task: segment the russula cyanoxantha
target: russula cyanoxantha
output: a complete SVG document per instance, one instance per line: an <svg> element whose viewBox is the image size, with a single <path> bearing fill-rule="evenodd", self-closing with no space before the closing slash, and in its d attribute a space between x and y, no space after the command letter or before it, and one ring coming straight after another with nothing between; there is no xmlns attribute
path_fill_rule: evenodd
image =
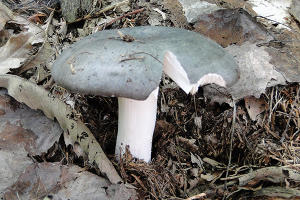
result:
<svg viewBox="0 0 300 200"><path fill-rule="evenodd" d="M235 83L238 78L238 68L233 58L220 46L211 40L197 33L182 29L166 27L159 27L143 26L141 27L127 28L116 30L104 30L88 36L73 44L58 57L52 68L52 75L56 83L71 91L80 93L114 97L118 97L119 107L118 133L116 145L116 154L124 153L127 144L132 155L147 162L151 160L152 139L156 118L158 88L163 71L179 85L185 92L194 94L201 85L214 83L224 87Z"/></svg>

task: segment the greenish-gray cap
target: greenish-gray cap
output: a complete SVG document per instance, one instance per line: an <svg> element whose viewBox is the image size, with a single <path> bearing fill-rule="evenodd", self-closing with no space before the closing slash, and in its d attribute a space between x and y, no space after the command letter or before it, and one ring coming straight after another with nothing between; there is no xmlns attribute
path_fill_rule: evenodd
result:
<svg viewBox="0 0 300 200"><path fill-rule="evenodd" d="M65 88L75 92L105 96L112 96L129 98L139 100L144 100L148 97L150 93L158 87L161 79L163 66L163 59L166 52L172 52L186 72L191 83L195 83L203 76L209 73L215 73L221 75L225 81L227 87L236 82L238 78L238 67L233 57L226 52L223 48L213 41L197 33L183 29L157 26L141 26L141 27L107 30L101 31L86 37L75 43L61 54L54 63L52 67L52 76L57 83ZM134 38L131 42L125 41L120 37L120 33Z"/></svg>

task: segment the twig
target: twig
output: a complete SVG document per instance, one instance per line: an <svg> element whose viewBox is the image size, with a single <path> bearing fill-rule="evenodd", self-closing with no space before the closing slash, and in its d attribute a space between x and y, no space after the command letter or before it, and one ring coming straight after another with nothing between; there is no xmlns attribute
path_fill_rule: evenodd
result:
<svg viewBox="0 0 300 200"><path fill-rule="evenodd" d="M270 110L269 111L269 116L268 120L269 124L271 121L273 110L272 111L273 106L272 108L273 102L274 88L273 86L271 93L269 106Z"/></svg>
<svg viewBox="0 0 300 200"><path fill-rule="evenodd" d="M207 195L205 193L202 193L195 195L184 200L197 200L201 198L203 198Z"/></svg>
<svg viewBox="0 0 300 200"><path fill-rule="evenodd" d="M267 17L261 16L254 16L254 18L261 18L272 22L278 24L282 25L292 30L292 28L287 25L284 24L277 21L271 19Z"/></svg>
<svg viewBox="0 0 300 200"><path fill-rule="evenodd" d="M119 37L111 37L107 39L111 39L120 40L126 42L130 42L137 41L135 42L145 43L145 42L138 40L137 40L132 36L127 34L123 34L122 32L118 30L117 32L119 35Z"/></svg>
<svg viewBox="0 0 300 200"><path fill-rule="evenodd" d="M222 181L234 180L239 178L243 175L235 175L237 176L232 176L224 178L220 178L221 182Z"/></svg>
<svg viewBox="0 0 300 200"><path fill-rule="evenodd" d="M225 178L227 179L229 174L229 171L231 163L232 157L233 141L233 135L235 131L236 115L236 102L233 102L233 118L231 130L230 137L230 146L229 159L227 167L226 172ZM224 187L225 187L227 191L228 190L227 187L227 180L225 180ZM226 199L227 198L225 194L223 198L224 199Z"/></svg>
<svg viewBox="0 0 300 200"><path fill-rule="evenodd" d="M223 188L228 186L232 186L238 183L238 180L233 180L228 182L227 182L224 184L216 186L217 189L223 189Z"/></svg>
<svg viewBox="0 0 300 200"><path fill-rule="evenodd" d="M129 3L129 0L125 0L121 2L120 2L110 5L95 13L90 13L87 15L81 18L76 19L74 22L69 22L72 23L73 23L88 19L92 17L94 17L99 16L99 15L115 8Z"/></svg>
<svg viewBox="0 0 300 200"><path fill-rule="evenodd" d="M300 89L300 84L298 84L298 88L296 98L298 103L300 103L299 99Z"/></svg>
<svg viewBox="0 0 300 200"><path fill-rule="evenodd" d="M139 184L143 189L145 191L147 191L147 189L144 185L143 183L136 175L132 174L130 175L134 177L134 178Z"/></svg>
<svg viewBox="0 0 300 200"><path fill-rule="evenodd" d="M291 112L290 110L288 121L287 121L285 129L283 133L282 134L282 138L279 140L282 142L285 140L283 139L288 139L288 134L287 133L291 119L292 115L293 109L294 108L292 104L291 107Z"/></svg>
<svg viewBox="0 0 300 200"><path fill-rule="evenodd" d="M139 57L135 57L131 56L132 57L125 58L119 61L119 63L131 60L144 60L145 57L143 56Z"/></svg>
<svg viewBox="0 0 300 200"><path fill-rule="evenodd" d="M121 16L114 19L105 25L105 28L109 26L119 20L125 17L139 13L145 10L143 9L145 8L140 8L142 9L138 9L131 12L125 14Z"/></svg>
<svg viewBox="0 0 300 200"><path fill-rule="evenodd" d="M270 130L270 127L266 124L265 123L264 127L267 133L271 134L273 137L279 140L280 140L280 136L274 132Z"/></svg>
<svg viewBox="0 0 300 200"><path fill-rule="evenodd" d="M150 56L157 61L162 64L164 63L161 61L160 60L149 53L145 52L135 52L137 53L133 53L132 55L139 54L145 54Z"/></svg>

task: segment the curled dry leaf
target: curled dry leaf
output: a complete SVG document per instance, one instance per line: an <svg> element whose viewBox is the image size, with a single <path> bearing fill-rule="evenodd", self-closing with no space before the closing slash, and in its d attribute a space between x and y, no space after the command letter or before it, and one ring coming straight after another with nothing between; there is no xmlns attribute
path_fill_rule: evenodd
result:
<svg viewBox="0 0 300 200"><path fill-rule="evenodd" d="M45 33L46 35L43 43L36 54L32 56L31 57L19 70L19 73L23 73L23 72L40 65L46 66L47 69L50 69L51 61L51 60L54 54L55 56L55 51L50 44L50 43L48 40L48 32L50 25L51 27L52 18L54 14L54 10L47 19L47 23L48 24L44 25L45 29Z"/></svg>
<svg viewBox="0 0 300 200"><path fill-rule="evenodd" d="M0 17L5 16L0 22L0 32L4 33L10 33L5 35L8 39L5 44L0 47L0 74L5 74L11 69L20 67L22 64L27 62L31 58L32 54L35 50L35 45L44 42L44 31L36 25L30 22L26 19L19 16L10 11L7 7L0 2ZM13 30L8 30L4 29L6 24L13 24L19 28L17 31ZM19 30L20 32L15 34L14 32L18 32ZM4 38L0 38L1 40Z"/></svg>
<svg viewBox="0 0 300 200"><path fill-rule="evenodd" d="M37 109L42 110L47 117L51 119L56 119L60 125L64 132L65 140L69 141L73 144L77 142L87 156L90 163L95 163L99 168L102 173L107 176L109 180L113 183L117 183L123 181L120 177L112 164L106 156L99 144L88 128L76 116L76 112L70 108L63 102L44 89L40 87L33 83L14 75L0 75L0 87L7 88L9 95L16 99L18 101L24 103L28 106L33 109Z"/></svg>

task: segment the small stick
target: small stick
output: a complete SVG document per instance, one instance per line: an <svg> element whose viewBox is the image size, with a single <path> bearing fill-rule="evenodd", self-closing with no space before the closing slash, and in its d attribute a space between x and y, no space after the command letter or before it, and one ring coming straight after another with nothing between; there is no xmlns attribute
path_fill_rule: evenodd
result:
<svg viewBox="0 0 300 200"><path fill-rule="evenodd" d="M137 53L133 53L132 55L137 54L145 54L150 56L157 61L162 64L164 63L157 58L149 53L145 52L135 52Z"/></svg>
<svg viewBox="0 0 300 200"><path fill-rule="evenodd" d="M131 57L125 58L119 61L120 62L122 62L132 60L142 60L145 58L142 56L140 57Z"/></svg>
<svg viewBox="0 0 300 200"><path fill-rule="evenodd" d="M235 130L236 118L236 103L234 100L233 109L233 115L232 126L230 132L230 149L228 161L228 165L227 166L225 178L228 178L230 165L231 165L232 154L233 146L233 139ZM225 180L224 186L226 190L228 190L227 185L227 180ZM223 197L223 199L226 199L227 198L225 194Z"/></svg>
<svg viewBox="0 0 300 200"><path fill-rule="evenodd" d="M126 34L126 35L122 33L122 32L118 30L117 32L119 36L119 38L113 37L107 38L110 39L121 40L127 42L131 42L135 41L137 42L144 43L143 41L137 40L132 36Z"/></svg>
<svg viewBox="0 0 300 200"><path fill-rule="evenodd" d="M118 20L119 20L125 17L139 13L145 10L143 9L145 8L140 8L142 9L138 9L131 12L125 14L121 16L114 19L105 25L105 27L109 26Z"/></svg>
<svg viewBox="0 0 300 200"><path fill-rule="evenodd" d="M108 11L117 7L120 7L121 6L129 3L129 0L124 0L124 1L113 4L108 6L97 12L93 14L94 13L90 13L85 16L81 18L76 19L74 22L70 22L70 24L73 23L88 19L92 17L94 17L99 16L99 15Z"/></svg>
<svg viewBox="0 0 300 200"><path fill-rule="evenodd" d="M205 193L202 193L195 195L184 200L196 200L201 199L207 196L206 195Z"/></svg>

